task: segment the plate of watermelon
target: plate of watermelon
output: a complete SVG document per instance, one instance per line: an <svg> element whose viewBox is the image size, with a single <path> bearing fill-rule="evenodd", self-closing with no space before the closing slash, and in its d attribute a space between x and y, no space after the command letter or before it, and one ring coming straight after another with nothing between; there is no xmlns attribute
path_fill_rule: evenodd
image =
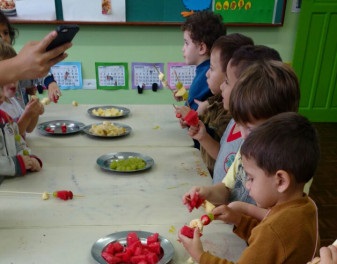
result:
<svg viewBox="0 0 337 264"><path fill-rule="evenodd" d="M109 263L113 264L132 263L165 264L169 263L172 259L174 254L174 248L171 242L157 233L153 233L144 231L123 231L121 232L113 233L97 240L93 245L91 251L92 256L98 263L103 264Z"/></svg>

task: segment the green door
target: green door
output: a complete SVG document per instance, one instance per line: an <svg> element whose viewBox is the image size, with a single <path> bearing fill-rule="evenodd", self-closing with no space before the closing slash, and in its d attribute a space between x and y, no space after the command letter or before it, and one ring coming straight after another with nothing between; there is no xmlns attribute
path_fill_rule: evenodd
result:
<svg viewBox="0 0 337 264"><path fill-rule="evenodd" d="M300 80L301 92L300 113L304 115L314 122L337 122L337 0L302 0L301 11L298 26L298 30L293 60L293 66Z"/></svg>

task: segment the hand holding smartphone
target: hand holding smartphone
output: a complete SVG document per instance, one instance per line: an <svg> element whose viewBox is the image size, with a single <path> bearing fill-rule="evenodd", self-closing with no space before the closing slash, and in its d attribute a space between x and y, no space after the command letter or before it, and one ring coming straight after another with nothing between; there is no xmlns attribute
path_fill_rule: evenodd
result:
<svg viewBox="0 0 337 264"><path fill-rule="evenodd" d="M79 30L79 26L77 25L61 25L56 28L57 33L57 37L52 41L46 49L46 51L51 50L61 45L72 41L72 40L75 36Z"/></svg>

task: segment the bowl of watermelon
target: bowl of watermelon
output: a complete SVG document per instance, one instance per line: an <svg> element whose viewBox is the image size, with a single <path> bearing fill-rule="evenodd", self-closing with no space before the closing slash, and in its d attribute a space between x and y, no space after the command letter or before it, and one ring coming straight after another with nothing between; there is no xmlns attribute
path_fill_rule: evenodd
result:
<svg viewBox="0 0 337 264"><path fill-rule="evenodd" d="M157 233L153 233L144 231L124 231L113 233L97 240L93 245L91 251L92 256L98 263L103 264L110 263L108 264L136 263L159 264L167 264L172 260L174 253L174 248L171 242Z"/></svg>

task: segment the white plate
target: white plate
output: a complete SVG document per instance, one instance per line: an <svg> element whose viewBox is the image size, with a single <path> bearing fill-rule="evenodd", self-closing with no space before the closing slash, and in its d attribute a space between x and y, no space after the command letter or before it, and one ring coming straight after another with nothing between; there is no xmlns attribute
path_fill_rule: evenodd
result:
<svg viewBox="0 0 337 264"><path fill-rule="evenodd" d="M128 173L142 171L149 169L154 165L154 160L149 156L134 152L117 152L115 153L110 153L103 155L98 158L96 162L100 168L107 171L124 173ZM146 165L143 169L128 171L123 171L115 170L110 168L110 165L113 160L120 160L129 158L132 157L137 157L145 161Z"/></svg>
<svg viewBox="0 0 337 264"><path fill-rule="evenodd" d="M114 119L121 118L127 116L130 112L130 110L128 108L116 106L96 106L98 107L94 107L87 110L88 114L93 117L97 118L108 119ZM102 110L114 108L120 110L118 111L122 111L122 115L118 116L99 116L94 114L93 111L94 110L98 110L99 108L104 109Z"/></svg>
<svg viewBox="0 0 337 264"><path fill-rule="evenodd" d="M101 238L94 243L91 250L91 254L96 261L101 264L105 264L107 263L101 255L103 249L109 244L118 240L122 245L126 245L126 238L129 232L136 232L138 236L142 243L146 243L146 238L154 233L143 231L123 231L119 232L113 233L105 237ZM174 248L171 242L167 239L159 235L159 240L161 244L161 248L163 252L163 255L157 264L165 264L169 263L172 259L174 255Z"/></svg>
<svg viewBox="0 0 337 264"><path fill-rule="evenodd" d="M94 137L103 138L116 138L126 136L130 134L132 130L133 129L129 126L121 123L118 123L112 122L112 124L118 127L122 127L126 129L125 133L118 135L112 135L108 136L93 134L95 133L90 132L90 130L93 124L85 126L83 129L83 132L90 136ZM96 123L93 125L100 125L103 123Z"/></svg>
<svg viewBox="0 0 337 264"><path fill-rule="evenodd" d="M69 120L52 120L54 121L49 121L42 123L38 124L37 128L39 132L43 135L68 135L77 133L81 131L85 126L86 125L80 122ZM66 126L66 131L63 131L61 127Z"/></svg>

